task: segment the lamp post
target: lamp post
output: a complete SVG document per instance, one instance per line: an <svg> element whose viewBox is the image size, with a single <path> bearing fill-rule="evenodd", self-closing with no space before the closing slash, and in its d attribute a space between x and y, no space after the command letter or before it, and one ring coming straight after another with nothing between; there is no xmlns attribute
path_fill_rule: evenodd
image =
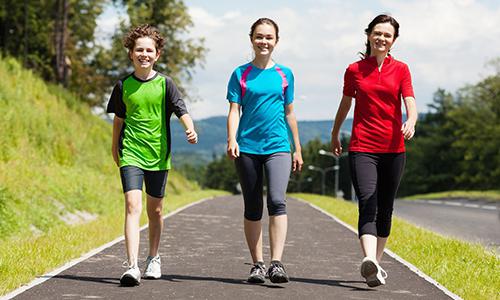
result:
<svg viewBox="0 0 500 300"><path fill-rule="evenodd" d="M327 172L335 169L335 166L332 167L322 168L316 166L310 165L308 165L308 169L311 170L320 172L322 176L321 187L322 195L325 195L325 176Z"/></svg>
<svg viewBox="0 0 500 300"><path fill-rule="evenodd" d="M338 157L331 152L326 151L322 149L321 149L317 152L321 155L329 156L334 158L335 160L335 165L332 167L331 167L334 171L335 169L335 180L334 193L334 197L337 197L338 190L339 184L339 157Z"/></svg>

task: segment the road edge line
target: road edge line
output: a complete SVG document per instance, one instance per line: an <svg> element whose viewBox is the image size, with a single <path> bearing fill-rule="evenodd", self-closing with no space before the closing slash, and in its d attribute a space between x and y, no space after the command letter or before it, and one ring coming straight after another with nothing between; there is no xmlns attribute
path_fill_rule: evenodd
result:
<svg viewBox="0 0 500 300"><path fill-rule="evenodd" d="M70 261L60 267L53 270L45 274L38 277L27 284L20 287L12 291L5 295L0 296L0 300L4 300L11 299L36 286L48 280L62 272L83 261L114 245L124 240L124 235L123 235L105 244L86 253L81 256ZM170 212L163 217L163 221L164 220L190 207L215 198L217 197L207 197L209 198L204 198L176 209L176 210ZM140 232L141 231L149 227L147 224L140 228Z"/></svg>
<svg viewBox="0 0 500 300"><path fill-rule="evenodd" d="M404 265L413 272L440 290L444 293L451 298L455 300L463 300L461 297L448 290L448 289L432 278L419 269L415 266L390 250L386 248L384 252L396 260ZM299 198L290 197L290 198L306 204L331 218L335 221L343 226L357 235L359 233L352 226L346 223L330 213L323 209L311 203Z"/></svg>

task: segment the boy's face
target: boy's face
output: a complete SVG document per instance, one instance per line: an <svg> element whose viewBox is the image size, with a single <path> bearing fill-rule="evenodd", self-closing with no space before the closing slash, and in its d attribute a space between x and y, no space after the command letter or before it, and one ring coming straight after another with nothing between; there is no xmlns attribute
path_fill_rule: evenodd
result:
<svg viewBox="0 0 500 300"><path fill-rule="evenodd" d="M136 70L152 68L154 64L158 59L160 55L160 52L156 50L156 46L154 40L148 37L142 37L135 40L135 45L132 51L129 51L129 55L134 67Z"/></svg>

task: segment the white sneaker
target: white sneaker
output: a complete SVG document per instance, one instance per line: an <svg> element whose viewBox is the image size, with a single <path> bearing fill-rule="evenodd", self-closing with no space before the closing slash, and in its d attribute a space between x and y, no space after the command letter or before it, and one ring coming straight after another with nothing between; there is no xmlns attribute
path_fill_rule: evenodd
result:
<svg viewBox="0 0 500 300"><path fill-rule="evenodd" d="M159 255L155 256L156 257L148 256L148 257L146 261L146 267L144 273L144 278L151 279L157 279L161 278L161 260Z"/></svg>
<svg viewBox="0 0 500 300"><path fill-rule="evenodd" d="M133 265L135 266L129 266L126 272L124 272L120 279L120 284L123 286L132 286L139 285L140 281L141 273L138 267L139 266Z"/></svg>
<svg viewBox="0 0 500 300"><path fill-rule="evenodd" d="M374 287L386 284L385 283L385 279L387 278L387 273L379 266L377 262L367 257L362 260L361 269L360 267L361 276L365 278L366 282L369 287Z"/></svg>

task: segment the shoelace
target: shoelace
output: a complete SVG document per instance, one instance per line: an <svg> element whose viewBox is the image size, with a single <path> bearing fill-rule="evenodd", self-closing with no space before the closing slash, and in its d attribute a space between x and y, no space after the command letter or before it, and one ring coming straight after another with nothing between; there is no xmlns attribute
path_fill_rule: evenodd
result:
<svg viewBox="0 0 500 300"><path fill-rule="evenodd" d="M130 269L131 268L135 268L139 266L135 265L131 265L127 262L129 261L123 261L122 266L122 268L126 268Z"/></svg>
<svg viewBox="0 0 500 300"><path fill-rule="evenodd" d="M254 265L251 270L251 273L265 274L265 267L261 265Z"/></svg>
<svg viewBox="0 0 500 300"><path fill-rule="evenodd" d="M284 267L278 264L274 264L276 265L272 265L272 267L270 267L269 271L269 275L272 275L279 272L280 273L285 273L284 268Z"/></svg>

